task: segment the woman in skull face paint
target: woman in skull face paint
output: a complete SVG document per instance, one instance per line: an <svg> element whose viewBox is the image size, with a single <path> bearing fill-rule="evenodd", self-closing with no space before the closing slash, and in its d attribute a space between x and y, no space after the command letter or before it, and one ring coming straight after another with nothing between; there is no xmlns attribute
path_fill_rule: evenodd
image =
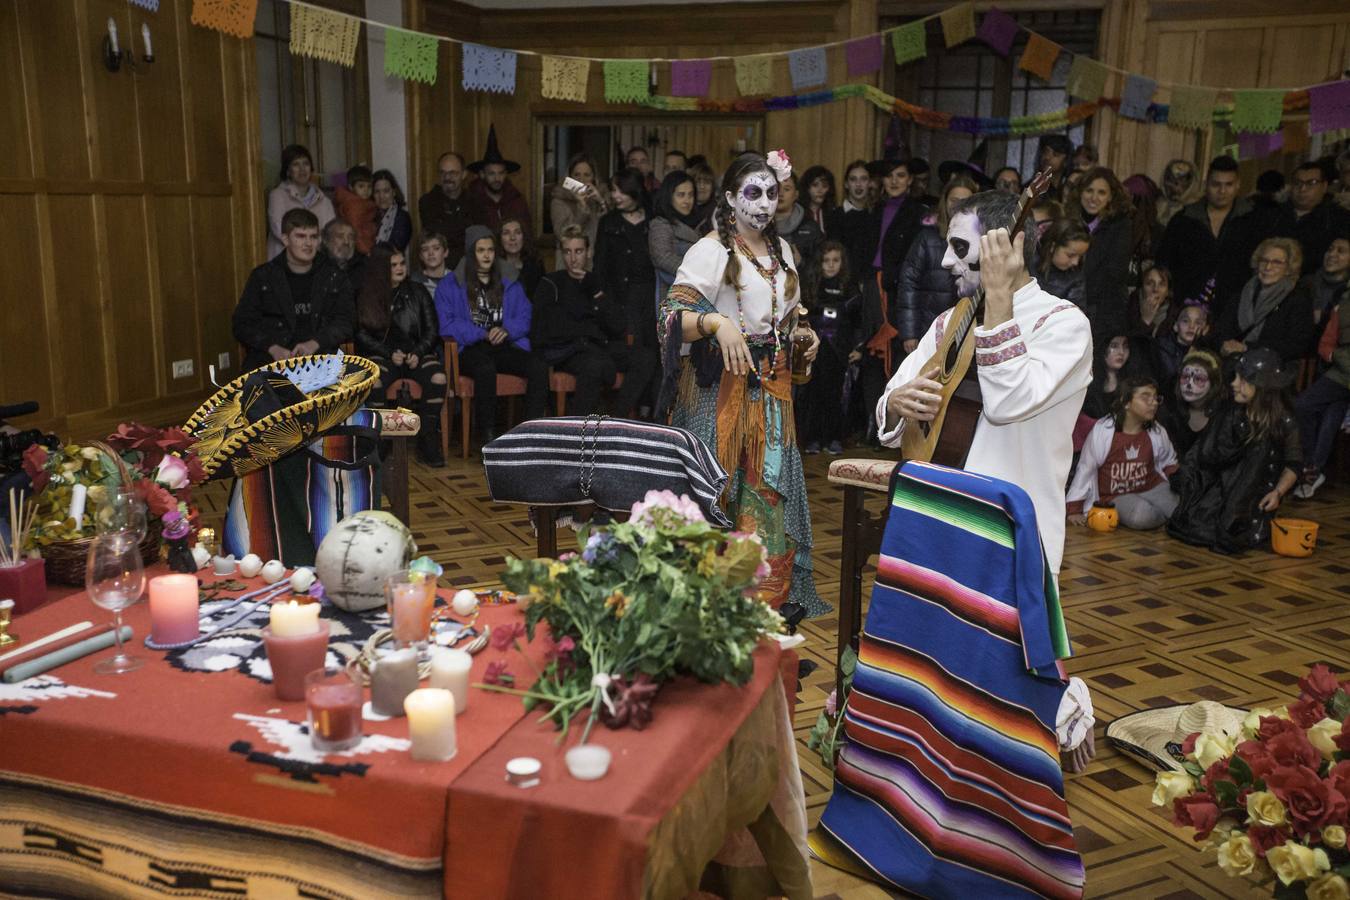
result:
<svg viewBox="0 0 1350 900"><path fill-rule="evenodd" d="M816 594L810 553L812 537L801 461L796 441L790 368L794 339L801 339L806 360L814 360L820 341L813 331L798 328L800 288L791 248L773 225L779 184L791 174L790 162L781 150L767 157L752 152L739 156L724 175L713 220L714 229L687 251L660 312L664 370L661 410L672 409L671 424L688 429L703 440L731 476L721 501L738 530L759 534L769 556L770 574L760 585L760 592L775 608L790 600L816 616L831 608ZM680 343L691 343L690 356L681 361Z"/></svg>

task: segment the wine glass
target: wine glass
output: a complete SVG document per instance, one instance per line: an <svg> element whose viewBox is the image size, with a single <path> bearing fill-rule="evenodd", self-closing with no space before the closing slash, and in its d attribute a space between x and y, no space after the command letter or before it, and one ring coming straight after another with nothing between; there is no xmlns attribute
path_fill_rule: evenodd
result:
<svg viewBox="0 0 1350 900"><path fill-rule="evenodd" d="M109 490L103 509L97 517L97 530L101 533L118 533L125 532L133 535L137 544L145 539L147 532L146 504L129 485L124 484Z"/></svg>
<svg viewBox="0 0 1350 900"><path fill-rule="evenodd" d="M138 540L133 531L104 532L95 537L89 552L86 571L86 586L90 600L96 605L114 613L116 655L97 664L94 670L100 674L118 674L135 670L143 665L143 659L125 654L121 634L122 626L121 611L138 600L145 588L146 578Z"/></svg>

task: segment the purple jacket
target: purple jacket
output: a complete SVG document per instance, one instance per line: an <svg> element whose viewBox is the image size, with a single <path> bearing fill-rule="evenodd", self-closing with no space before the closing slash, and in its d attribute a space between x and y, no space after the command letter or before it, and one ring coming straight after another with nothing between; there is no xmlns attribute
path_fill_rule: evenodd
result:
<svg viewBox="0 0 1350 900"><path fill-rule="evenodd" d="M438 284L434 298L442 336L455 340L461 350L486 339L488 332L473 322L467 291L454 274L447 274ZM523 289L517 282L503 279L503 326L508 333L511 343L523 350L530 350L529 336L532 314L532 306Z"/></svg>

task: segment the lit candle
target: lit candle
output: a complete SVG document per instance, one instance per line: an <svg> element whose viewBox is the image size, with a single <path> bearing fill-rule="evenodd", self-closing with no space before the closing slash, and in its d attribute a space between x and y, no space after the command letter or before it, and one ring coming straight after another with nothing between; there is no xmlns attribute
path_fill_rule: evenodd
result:
<svg viewBox="0 0 1350 900"><path fill-rule="evenodd" d="M423 688L411 692L404 700L404 708L408 718L412 758L421 761L444 761L453 758L456 752L455 707L454 695L446 689Z"/></svg>
<svg viewBox="0 0 1350 900"><path fill-rule="evenodd" d="M113 54L117 54L120 52L118 40L118 31L114 19L110 16L107 22L108 35L110 43L110 49Z"/></svg>
<svg viewBox="0 0 1350 900"><path fill-rule="evenodd" d="M421 580L394 584L392 588L391 619L394 638L401 645L424 643L429 639L430 619L434 603L434 584L428 591L428 584Z"/></svg>
<svg viewBox="0 0 1350 900"><path fill-rule="evenodd" d="M141 31L144 47L144 55L147 60L153 57L153 53L150 30L147 23L143 23L141 27Z"/></svg>
<svg viewBox="0 0 1350 900"><path fill-rule="evenodd" d="M273 603L271 607L270 624L272 634L279 637L289 637L309 634L319 630L318 619L320 608L318 603L301 604L291 600L285 603Z"/></svg>
<svg viewBox="0 0 1350 900"><path fill-rule="evenodd" d="M463 650L448 648L435 648L431 655L430 687L448 690L454 695L456 714L462 713L467 709L469 694L470 672L472 664L472 656Z"/></svg>
<svg viewBox="0 0 1350 900"><path fill-rule="evenodd" d="M76 530L80 529L86 505L87 495L87 487L83 484L77 484L72 487L71 498L67 518L74 519Z"/></svg>
<svg viewBox="0 0 1350 900"><path fill-rule="evenodd" d="M300 700L305 698L305 680L308 674L323 668L326 660L330 630L328 621L318 620L313 630L305 633L285 635L276 635L270 626L262 629L262 636L271 672L274 691L279 700ZM312 604L317 611L317 604Z"/></svg>
<svg viewBox="0 0 1350 900"><path fill-rule="evenodd" d="M197 577L191 574L171 574L151 578L149 582L149 603L151 619L151 639L158 644L176 644L196 639L199 634L199 585Z"/></svg>
<svg viewBox="0 0 1350 900"><path fill-rule="evenodd" d="M407 649L392 652L379 657L371 674L371 708L378 716L399 717L404 714L403 703L408 694L417 689L419 679L417 654L415 650Z"/></svg>

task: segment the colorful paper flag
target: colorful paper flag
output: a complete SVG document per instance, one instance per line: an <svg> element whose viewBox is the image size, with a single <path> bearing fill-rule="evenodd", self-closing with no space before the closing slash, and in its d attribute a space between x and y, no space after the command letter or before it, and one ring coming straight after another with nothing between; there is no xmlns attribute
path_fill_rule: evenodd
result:
<svg viewBox="0 0 1350 900"><path fill-rule="evenodd" d="M1168 113L1167 124L1182 128L1199 129L1208 128L1213 122L1215 106L1217 102L1217 91L1211 88L1199 87L1179 87L1172 87Z"/></svg>
<svg viewBox="0 0 1350 900"><path fill-rule="evenodd" d="M876 34L850 41L845 44L846 65L848 77L857 77L871 74L881 69L883 56L883 46L880 34Z"/></svg>
<svg viewBox="0 0 1350 900"><path fill-rule="evenodd" d="M916 20L891 31L893 51L897 65L902 65L926 57L926 23L922 20Z"/></svg>
<svg viewBox="0 0 1350 900"><path fill-rule="evenodd" d="M434 84L437 76L438 41L431 36L395 28L386 28L384 38L385 49L384 70L386 75L403 79L421 81L429 85Z"/></svg>
<svg viewBox="0 0 1350 900"><path fill-rule="evenodd" d="M585 102L587 98L590 61L586 59L553 57L544 55L541 64L541 93L545 98L578 102Z"/></svg>
<svg viewBox="0 0 1350 900"><path fill-rule="evenodd" d="M1005 58L1009 54L1020 27L1014 18L995 6L986 12L981 22L977 37Z"/></svg>
<svg viewBox="0 0 1350 900"><path fill-rule="evenodd" d="M1131 119L1142 120L1147 119L1148 108L1156 91L1157 84L1154 80L1138 75L1132 74L1127 77L1122 94L1119 110L1120 115Z"/></svg>
<svg viewBox="0 0 1350 900"><path fill-rule="evenodd" d="M637 102L647 99L650 95L650 64L648 60L612 59L603 62L605 100L610 103Z"/></svg>
<svg viewBox="0 0 1350 900"><path fill-rule="evenodd" d="M793 90L800 90L825 84L827 76L827 60L825 47L813 47L791 51L788 55L789 69Z"/></svg>
<svg viewBox="0 0 1350 900"><path fill-rule="evenodd" d="M769 93L772 88L772 56L753 56L734 59L735 75L739 93L743 96L755 96Z"/></svg>
<svg viewBox="0 0 1350 900"><path fill-rule="evenodd" d="M968 2L945 10L940 15L946 48L950 48L973 38L976 34L973 3Z"/></svg>
<svg viewBox="0 0 1350 900"><path fill-rule="evenodd" d="M1283 137L1282 148L1286 154L1295 154L1307 151L1310 146L1310 140L1307 123L1299 120L1292 120L1283 124L1281 131Z"/></svg>
<svg viewBox="0 0 1350 900"><path fill-rule="evenodd" d="M132 4L140 7L152 12L158 12L160 4L160 0L131 0Z"/></svg>
<svg viewBox="0 0 1350 900"><path fill-rule="evenodd" d="M1021 55L1019 68L1047 81L1052 77L1054 67L1062 48L1056 43L1034 32L1030 32L1027 44Z"/></svg>
<svg viewBox="0 0 1350 900"><path fill-rule="evenodd" d="M1309 117L1309 132L1313 134L1350 128L1350 80L1342 80L1315 86L1309 89L1310 112Z"/></svg>
<svg viewBox="0 0 1350 900"><path fill-rule="evenodd" d="M672 86L671 95L681 97L699 97L706 96L710 88L712 72L712 60L676 60L671 63Z"/></svg>
<svg viewBox="0 0 1350 900"><path fill-rule="evenodd" d="M516 81L517 55L514 51L465 42L461 48L462 72L462 85L464 89L509 94L514 94Z"/></svg>
<svg viewBox="0 0 1350 900"><path fill-rule="evenodd" d="M1246 159L1255 160L1264 158L1280 150L1284 144L1284 134L1280 130L1270 134L1244 132L1238 134L1239 159Z"/></svg>
<svg viewBox="0 0 1350 900"><path fill-rule="evenodd" d="M239 38L249 38L253 36L258 0L194 0L190 19L193 24L214 29Z"/></svg>
<svg viewBox="0 0 1350 900"><path fill-rule="evenodd" d="M290 50L293 55L310 57L350 67L354 65L360 30L360 20L354 17L320 8L291 4L291 20Z"/></svg>
<svg viewBox="0 0 1350 900"><path fill-rule="evenodd" d="M1108 71L1104 66L1089 57L1080 55L1074 57L1066 83L1066 93L1073 97L1092 102L1099 100L1104 92Z"/></svg>
<svg viewBox="0 0 1350 900"><path fill-rule="evenodd" d="M1235 104L1231 127L1234 132L1261 132L1268 133L1279 129L1283 113L1283 102L1284 92L1279 90L1240 90L1234 92Z"/></svg>

